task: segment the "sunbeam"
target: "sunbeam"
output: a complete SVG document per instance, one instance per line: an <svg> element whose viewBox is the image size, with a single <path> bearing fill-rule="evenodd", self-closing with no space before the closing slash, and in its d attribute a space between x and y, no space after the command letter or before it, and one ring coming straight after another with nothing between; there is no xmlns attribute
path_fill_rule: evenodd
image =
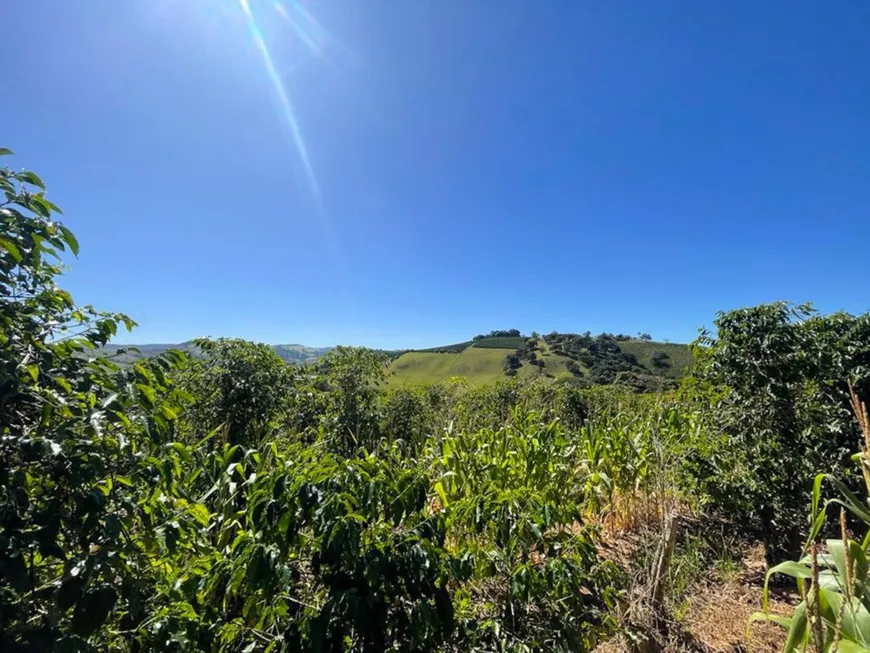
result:
<svg viewBox="0 0 870 653"><path fill-rule="evenodd" d="M354 53L341 41L337 38L305 7L297 0L289 0L289 9L279 0L273 0L273 6L282 18L288 23L302 43L308 48L311 53L323 59L329 63L338 71L339 67L333 59L332 54L339 50L342 54L342 58L352 62L356 60Z"/></svg>
<svg viewBox="0 0 870 653"><path fill-rule="evenodd" d="M276 0L274 6L276 10L290 25L297 36L312 53L319 56L323 56L322 50L312 37L294 19L289 12L281 3Z"/></svg>
<svg viewBox="0 0 870 653"><path fill-rule="evenodd" d="M316 178L293 106L290 96L281 78L277 72L274 62L252 12L248 0L238 0L244 13L249 30L258 49L281 105L282 110L304 170L307 180L314 195L320 202L320 188Z"/></svg>

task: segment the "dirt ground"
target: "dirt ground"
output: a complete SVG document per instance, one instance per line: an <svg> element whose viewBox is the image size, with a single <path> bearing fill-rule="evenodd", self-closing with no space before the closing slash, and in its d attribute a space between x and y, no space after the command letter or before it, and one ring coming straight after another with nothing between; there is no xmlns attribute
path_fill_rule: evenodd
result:
<svg viewBox="0 0 870 653"><path fill-rule="evenodd" d="M785 629L770 622L749 622L752 613L761 611L765 569L763 551L760 546L751 550L744 563L745 569L735 578L699 586L689 597L689 608L683 621L685 627L701 650L720 652L743 652L774 653L781 650L785 640ZM798 599L795 594L772 591L769 606L771 614L790 615Z"/></svg>
<svg viewBox="0 0 870 653"><path fill-rule="evenodd" d="M690 591L680 620L672 625L672 641L663 650L676 652L733 653L775 653L781 650L785 640L784 628L769 622L750 622L751 614L761 611L764 579L766 570L762 546L748 550L740 570L725 579L714 578L698 584ZM794 593L773 589L771 593L769 609L772 614L790 615L799 599ZM598 647L597 653L622 653L630 650L625 641L612 640Z"/></svg>

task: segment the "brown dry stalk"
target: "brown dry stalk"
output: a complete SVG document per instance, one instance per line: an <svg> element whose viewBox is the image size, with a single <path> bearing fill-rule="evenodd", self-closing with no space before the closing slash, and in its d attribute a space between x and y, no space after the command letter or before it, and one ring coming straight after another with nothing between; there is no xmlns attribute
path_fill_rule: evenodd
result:
<svg viewBox="0 0 870 653"><path fill-rule="evenodd" d="M812 562L812 586L810 592L812 598L812 602L807 604L808 619L810 624L811 632L815 647L815 650L819 653L823 653L823 629L820 605L820 592L818 554L818 545L814 542L812 546L811 560Z"/></svg>
<svg viewBox="0 0 870 653"><path fill-rule="evenodd" d="M831 653L838 653L842 632L843 620L846 606L850 601L852 583L851 579L852 569L852 565L847 526L845 509L841 508L840 513L840 522L841 536L844 547L845 563L845 569L841 570L844 580L843 595L836 619L835 627L834 640L830 649Z"/></svg>
<svg viewBox="0 0 870 653"><path fill-rule="evenodd" d="M841 536L844 547L846 569L844 570L845 582L844 594L847 600L851 598L854 586L854 564L850 549L850 543L846 517L846 509L841 507L840 512L840 520Z"/></svg>
<svg viewBox="0 0 870 653"><path fill-rule="evenodd" d="M868 494L870 494L870 461L868 461L868 452L870 452L870 421L866 405L860 400L850 379L848 383L850 398L853 410L864 438L864 445L860 457L860 461L862 473Z"/></svg>
<svg viewBox="0 0 870 653"><path fill-rule="evenodd" d="M864 452L870 451L870 419L868 419L868 413L866 405L860 399L857 394L851 381L848 382L850 397L853 409L864 437Z"/></svg>

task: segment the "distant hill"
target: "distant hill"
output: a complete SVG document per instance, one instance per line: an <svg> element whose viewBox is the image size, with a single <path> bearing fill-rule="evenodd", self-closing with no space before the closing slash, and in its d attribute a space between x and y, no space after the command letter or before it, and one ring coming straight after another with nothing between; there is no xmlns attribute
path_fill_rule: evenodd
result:
<svg viewBox="0 0 870 653"><path fill-rule="evenodd" d="M493 336L479 336L473 340L429 349L404 352L390 363L390 383L394 385L419 385L445 381L452 377L463 377L473 384L485 384L514 377L577 378L593 384L611 383L619 378L640 388L653 389L668 386L683 376L692 363L692 353L689 345L668 343L603 334L598 336L554 333L541 337L531 338L494 332Z"/></svg>
<svg viewBox="0 0 870 653"><path fill-rule="evenodd" d="M675 383L692 364L692 351L688 345L631 338L626 336L552 333L544 336L528 337L511 330L476 336L472 340L420 350L385 352L392 356L389 366L389 383L393 385L422 385L445 381L453 377L463 377L473 384L486 384L510 378L574 378L592 384L608 384L618 379L642 389L655 389ZM172 348L198 355L198 349L190 342L175 344L109 345L102 351L114 356L117 361L126 364L155 355ZM295 344L273 345L277 354L288 363L307 363L318 359L333 348L329 347L318 348Z"/></svg>
<svg viewBox="0 0 870 653"><path fill-rule="evenodd" d="M198 355L199 351L191 342L176 344L113 345L107 345L103 350L107 355L115 354L117 362L130 363L142 358L155 356L169 349L176 349ZM317 359L332 349L332 347L324 347L318 348L295 344L280 344L272 346L277 353L284 361L292 363L306 363ZM127 350L123 353L116 354L120 350ZM138 352L133 350L138 348Z"/></svg>

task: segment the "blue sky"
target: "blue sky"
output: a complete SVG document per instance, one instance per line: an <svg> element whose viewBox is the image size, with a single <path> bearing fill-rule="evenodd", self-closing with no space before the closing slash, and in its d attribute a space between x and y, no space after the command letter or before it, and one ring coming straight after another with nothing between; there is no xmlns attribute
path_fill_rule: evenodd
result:
<svg viewBox="0 0 870 653"><path fill-rule="evenodd" d="M7 3L0 21L0 58L3 62L0 143L17 151L10 163L38 171L83 247L64 283L79 301L131 314L142 326L123 342L176 342L200 335L237 336L265 342L420 347L457 341L490 329L643 332L677 341L691 339L719 310L780 299L815 302L823 310L867 311L866 262L870 233L870 6L866 0L814 1L645 2L574 0L280 0L249 0L250 17L239 0L31 0ZM269 66L255 37L268 48Z"/></svg>

